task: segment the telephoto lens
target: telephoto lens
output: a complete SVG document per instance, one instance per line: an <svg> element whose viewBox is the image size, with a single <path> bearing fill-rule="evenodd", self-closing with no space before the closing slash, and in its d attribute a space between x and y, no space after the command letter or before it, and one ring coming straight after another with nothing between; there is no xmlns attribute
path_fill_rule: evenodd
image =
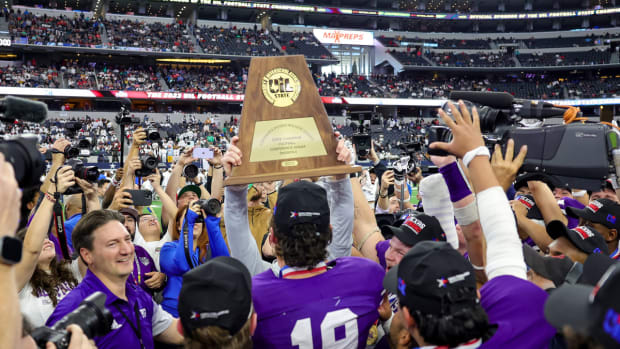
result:
<svg viewBox="0 0 620 349"><path fill-rule="evenodd" d="M161 140L161 136L158 129L153 127L147 129L147 140L155 142Z"/></svg>
<svg viewBox="0 0 620 349"><path fill-rule="evenodd" d="M188 164L190 165L186 165L183 170L183 175L187 178L191 179L196 177L198 174L198 167L194 164Z"/></svg>
<svg viewBox="0 0 620 349"><path fill-rule="evenodd" d="M0 140L0 151L8 162L12 164L15 173L15 177L18 183L20 188L25 189L31 188L37 186L41 183L40 179L45 170L45 164L38 149L37 139L34 137L19 137Z"/></svg>
<svg viewBox="0 0 620 349"><path fill-rule="evenodd" d="M221 202L217 199L213 198L211 199L201 199L196 202L196 203L200 205L201 209L209 216L216 216L221 210Z"/></svg>
<svg viewBox="0 0 620 349"><path fill-rule="evenodd" d="M66 159L68 159L77 158L79 155L79 148L74 147L70 145L66 146L63 152Z"/></svg>
<svg viewBox="0 0 620 349"><path fill-rule="evenodd" d="M39 348L45 348L48 341L53 343L57 349L67 349L71 339L71 334L65 328L73 324L78 325L89 339L105 335L110 332L113 320L113 316L105 306L106 296L103 292L97 291L82 301L82 303L73 311L61 319L52 327L39 327L32 332L32 336Z"/></svg>

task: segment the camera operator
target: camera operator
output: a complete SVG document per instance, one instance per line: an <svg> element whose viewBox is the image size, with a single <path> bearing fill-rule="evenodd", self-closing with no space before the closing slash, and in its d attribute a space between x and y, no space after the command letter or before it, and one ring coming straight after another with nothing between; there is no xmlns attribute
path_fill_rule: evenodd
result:
<svg viewBox="0 0 620 349"><path fill-rule="evenodd" d="M388 170L383 173L379 193L379 197L377 202L376 213L394 213L400 211L400 191L403 185L401 180L401 184L395 184L395 175L393 170ZM404 192L403 210L410 209L415 209L410 202L409 190Z"/></svg>
<svg viewBox="0 0 620 349"><path fill-rule="evenodd" d="M53 214L53 206L57 202L52 194L46 193L43 201L36 211L30 225L18 232L18 236L23 242L23 253L21 262L16 265L16 275L21 309L25 316L33 326L38 327L43 326L55 307L72 289L76 287L81 276L76 270L72 270L70 261L57 258L53 242L48 239L49 229ZM63 192L75 183L76 179L70 167L66 166L59 169L57 176L57 183L51 183L48 187L51 193L58 191Z"/></svg>
<svg viewBox="0 0 620 349"><path fill-rule="evenodd" d="M164 290L164 300L162 304L162 308L174 316L178 316L177 304L179 292L181 288L183 274L212 258L220 256L229 256L228 248L219 227L220 218L212 215L208 215L198 202L194 201L187 206L179 209L175 218L172 229L172 242L168 242L161 248L160 269L170 278Z"/></svg>
<svg viewBox="0 0 620 349"><path fill-rule="evenodd" d="M134 248L129 234L123 225L124 218L120 213L108 210L98 210L87 213L74 228L73 240L76 251L88 267L86 275L80 284L61 301L47 322L48 326L53 324L77 307L84 298L96 291L102 291L107 297L105 305L112 314L114 320L111 333L94 339L99 349L121 347L154 349L154 339L171 344L181 344L183 339L177 331L177 321L164 311L153 301L152 297L138 286L127 281L133 270Z"/></svg>

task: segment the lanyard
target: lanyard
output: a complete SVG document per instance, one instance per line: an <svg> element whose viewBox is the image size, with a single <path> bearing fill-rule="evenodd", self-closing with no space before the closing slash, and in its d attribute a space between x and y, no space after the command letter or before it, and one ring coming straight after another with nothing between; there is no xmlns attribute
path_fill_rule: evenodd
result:
<svg viewBox="0 0 620 349"><path fill-rule="evenodd" d="M140 263L136 254L134 252L134 260L137 270L137 279L134 275L134 283L138 286L140 286L141 282L141 270Z"/></svg>
<svg viewBox="0 0 620 349"><path fill-rule="evenodd" d="M314 273L316 272L323 271L327 270L327 266L325 262L321 262L314 268L311 269L305 268L290 267L286 265L280 269L279 274L279 278L287 278L287 277Z"/></svg>
<svg viewBox="0 0 620 349"><path fill-rule="evenodd" d="M135 327L133 323L129 318L120 308L117 304L114 304L115 307L121 314L126 320L136 335L140 343L140 347L141 349L145 349L141 334L140 320L140 316L138 307L138 303L137 300L135 304L134 302L134 307L136 322L137 327Z"/></svg>
<svg viewBox="0 0 620 349"><path fill-rule="evenodd" d="M620 256L620 247L615 250L615 251L611 253L610 258L615 259L613 260L618 260Z"/></svg>

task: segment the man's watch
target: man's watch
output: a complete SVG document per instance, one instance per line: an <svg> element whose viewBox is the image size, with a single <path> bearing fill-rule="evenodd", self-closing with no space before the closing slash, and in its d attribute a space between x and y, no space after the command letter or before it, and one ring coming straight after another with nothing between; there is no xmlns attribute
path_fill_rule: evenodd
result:
<svg viewBox="0 0 620 349"><path fill-rule="evenodd" d="M18 239L13 237L5 236L0 239L0 263L8 265L13 265L18 263L21 261L22 253L22 242Z"/></svg>

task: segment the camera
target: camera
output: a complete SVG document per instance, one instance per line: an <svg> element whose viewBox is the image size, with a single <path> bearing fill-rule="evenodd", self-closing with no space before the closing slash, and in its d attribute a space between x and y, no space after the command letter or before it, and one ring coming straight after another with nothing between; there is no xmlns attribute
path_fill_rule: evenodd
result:
<svg viewBox="0 0 620 349"><path fill-rule="evenodd" d="M140 119L135 117L131 117L129 108L125 106L121 106L120 110L119 111L115 117L117 123L121 125L139 124L140 123Z"/></svg>
<svg viewBox="0 0 620 349"><path fill-rule="evenodd" d="M518 126L523 119L535 119L542 120L546 118L559 117L572 113L581 117L581 112L575 107L558 107L549 103L516 99L512 95L505 93L454 91L450 94L450 99L463 99L469 111L475 106L478 110L481 130L486 145L492 154L495 144L501 145L504 152L508 139L514 139L516 151L523 145L528 145L528 152L519 173L540 172L557 177L560 183L569 187L587 190L599 190L602 181L611 178L616 178L618 171L614 164L614 158L618 157L618 165L620 165L619 135L608 126L596 123L558 125L527 128ZM429 141L451 142L452 134L449 128L441 126L432 128ZM430 149L429 154L443 156L447 153ZM444 106L444 111L449 109Z"/></svg>
<svg viewBox="0 0 620 349"><path fill-rule="evenodd" d="M195 178L198 174L199 171L197 165L193 164L187 164L183 169L183 176L184 176L189 179L191 179Z"/></svg>
<svg viewBox="0 0 620 349"><path fill-rule="evenodd" d="M31 188L40 184L40 179L45 171L45 164L38 150L37 137L24 136L22 137L8 137L0 140L0 151L8 162L12 164L14 170L15 176L20 188L25 189Z"/></svg>
<svg viewBox="0 0 620 349"><path fill-rule="evenodd" d="M137 169L134 174L139 177L145 177L150 175L156 173L156 169L158 164L158 159L154 157L149 155L145 155L140 158L141 164L141 169Z"/></svg>
<svg viewBox="0 0 620 349"><path fill-rule="evenodd" d="M354 134L352 137L352 142L355 146L355 148L357 155L357 161L364 161L370 153L372 144L371 146L372 139L370 134Z"/></svg>
<svg viewBox="0 0 620 349"><path fill-rule="evenodd" d="M91 183L95 183L98 179L100 174L97 166L85 166L82 161L78 160L71 160L66 163L71 166L74 173L75 177L85 180ZM82 193L82 189L76 183L74 186L70 187L65 191L64 195L71 195L75 194Z"/></svg>
<svg viewBox="0 0 620 349"><path fill-rule="evenodd" d="M158 129L154 127L151 127L147 128L147 138L149 141L156 142L161 140L162 139L160 133Z"/></svg>
<svg viewBox="0 0 620 349"><path fill-rule="evenodd" d="M201 208L207 215L208 216L216 216L221 210L221 202L217 199L214 198L210 199L201 199L196 202L196 204L199 204Z"/></svg>
<svg viewBox="0 0 620 349"><path fill-rule="evenodd" d="M211 199L201 199L196 202L200 207L206 214L208 216L216 216L221 210L221 202L218 200L213 198ZM201 216L196 219L195 223L204 223L204 220L206 217Z"/></svg>
<svg viewBox="0 0 620 349"><path fill-rule="evenodd" d="M40 348L45 348L47 342L51 342L59 349L64 349L68 348L72 334L66 331L66 327L72 324L78 325L89 339L99 336L103 336L110 332L113 320L112 315L109 310L105 308L106 296L103 292L97 291L82 301L80 305L73 311L61 319L53 327L39 327L32 332L32 336L37 344Z"/></svg>

